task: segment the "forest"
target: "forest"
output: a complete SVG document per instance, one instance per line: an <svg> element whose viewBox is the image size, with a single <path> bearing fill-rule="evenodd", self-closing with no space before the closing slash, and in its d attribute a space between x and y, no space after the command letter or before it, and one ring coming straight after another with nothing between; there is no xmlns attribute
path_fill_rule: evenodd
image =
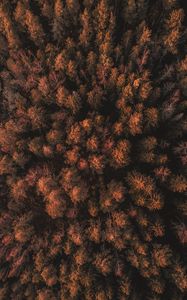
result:
<svg viewBox="0 0 187 300"><path fill-rule="evenodd" d="M184 1L170 0L0 0L0 300L187 300L187 120L187 10Z"/></svg>

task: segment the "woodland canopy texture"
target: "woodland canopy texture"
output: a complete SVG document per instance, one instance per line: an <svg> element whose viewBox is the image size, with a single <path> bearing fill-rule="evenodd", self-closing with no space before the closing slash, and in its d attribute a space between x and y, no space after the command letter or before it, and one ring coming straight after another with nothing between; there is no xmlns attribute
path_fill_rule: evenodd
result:
<svg viewBox="0 0 187 300"><path fill-rule="evenodd" d="M0 0L0 300L187 300L187 196L187 120L185 112L187 107L187 14L184 1L170 0Z"/></svg>

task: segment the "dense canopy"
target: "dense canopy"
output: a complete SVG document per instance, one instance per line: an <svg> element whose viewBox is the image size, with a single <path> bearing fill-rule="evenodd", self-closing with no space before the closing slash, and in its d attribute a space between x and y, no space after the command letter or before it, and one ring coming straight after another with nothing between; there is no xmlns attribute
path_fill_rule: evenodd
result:
<svg viewBox="0 0 187 300"><path fill-rule="evenodd" d="M186 256L187 232L187 168L187 121L185 113L187 105L187 42L186 17L183 5L185 1L166 0L0 0L0 300L171 300L184 300L187 291Z"/></svg>

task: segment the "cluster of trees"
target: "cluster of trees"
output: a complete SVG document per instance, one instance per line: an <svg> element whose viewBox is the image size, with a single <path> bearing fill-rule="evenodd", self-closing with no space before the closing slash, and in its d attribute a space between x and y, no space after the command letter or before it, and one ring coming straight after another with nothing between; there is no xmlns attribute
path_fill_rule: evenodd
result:
<svg viewBox="0 0 187 300"><path fill-rule="evenodd" d="M186 173L187 155L187 143L185 137L187 130L187 120L185 115L187 91L187 33L185 25L185 14L178 0L123 0L10 0L0 0L0 222L0 299L25 300L167 300L184 300L187 290L186 258L185 254L187 239L187 204L186 200L187 184Z"/></svg>

